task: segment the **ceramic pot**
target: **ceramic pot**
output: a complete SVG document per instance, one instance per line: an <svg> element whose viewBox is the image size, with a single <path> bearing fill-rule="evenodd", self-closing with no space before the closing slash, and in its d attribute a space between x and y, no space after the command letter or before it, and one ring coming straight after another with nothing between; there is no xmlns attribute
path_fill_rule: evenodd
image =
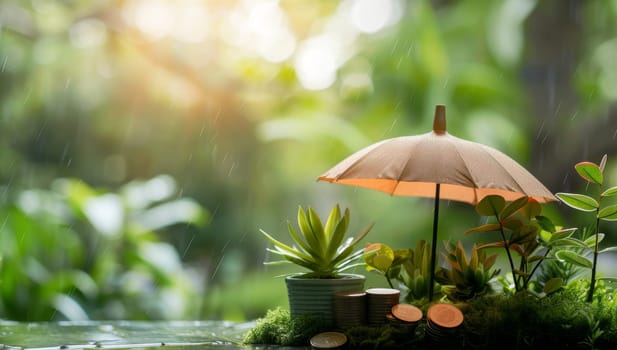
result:
<svg viewBox="0 0 617 350"><path fill-rule="evenodd" d="M287 288L290 311L292 317L296 317L309 314L315 314L321 316L324 322L329 326L333 325L334 321L333 312L334 295L338 292L364 291L365 276L357 274L342 274L339 278L327 279L304 278L296 276L288 276L285 280Z"/></svg>

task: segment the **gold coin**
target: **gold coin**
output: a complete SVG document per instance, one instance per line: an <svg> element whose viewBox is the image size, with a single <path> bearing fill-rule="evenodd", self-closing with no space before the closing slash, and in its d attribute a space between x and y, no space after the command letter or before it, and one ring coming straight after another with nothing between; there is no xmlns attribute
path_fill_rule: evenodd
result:
<svg viewBox="0 0 617 350"><path fill-rule="evenodd" d="M347 338L345 334L338 332L325 332L316 335L311 338L310 341L311 346L315 349L334 349L343 346L347 342Z"/></svg>

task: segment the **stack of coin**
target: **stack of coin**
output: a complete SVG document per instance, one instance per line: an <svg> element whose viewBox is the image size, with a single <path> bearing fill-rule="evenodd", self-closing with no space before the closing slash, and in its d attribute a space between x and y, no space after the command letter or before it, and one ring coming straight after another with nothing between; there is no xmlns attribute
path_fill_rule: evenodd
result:
<svg viewBox="0 0 617 350"><path fill-rule="evenodd" d="M387 315L389 315L393 306L399 303L400 296L400 292L398 289L380 288L372 288L366 290L367 298L367 320L370 325L379 325L387 322Z"/></svg>
<svg viewBox="0 0 617 350"><path fill-rule="evenodd" d="M345 344L347 343L347 338L345 334L338 332L323 332L325 333L320 333L314 336L310 339L310 344L312 349L316 350L325 349L343 349Z"/></svg>
<svg viewBox="0 0 617 350"><path fill-rule="evenodd" d="M335 294L334 299L334 317L335 325L340 328L345 328L354 326L363 325L366 323L367 314L366 307L366 292L340 292Z"/></svg>
<svg viewBox="0 0 617 350"><path fill-rule="evenodd" d="M432 305L428 310L425 331L427 336L432 343L448 345L456 342L457 329L463 322L464 317L461 311L455 305L439 303Z"/></svg>

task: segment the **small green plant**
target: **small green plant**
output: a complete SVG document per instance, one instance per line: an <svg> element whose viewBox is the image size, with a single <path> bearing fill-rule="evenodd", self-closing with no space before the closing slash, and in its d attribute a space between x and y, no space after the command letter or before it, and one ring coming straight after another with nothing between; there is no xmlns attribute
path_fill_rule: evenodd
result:
<svg viewBox="0 0 617 350"><path fill-rule="evenodd" d="M385 244L379 243L375 243L367 244L363 258L366 264L366 269L383 275L391 288L395 288L391 280L396 280L400 282L405 293L405 300L410 303L419 304L423 304L429 302L428 298L430 285L430 263L431 245L424 240L420 240L416 245L415 249L400 249L394 250ZM441 294L439 285L436 282L433 286L433 290L435 297ZM436 273L440 273L441 269L438 267Z"/></svg>
<svg viewBox="0 0 617 350"><path fill-rule="evenodd" d="M580 162L575 165L575 170L587 183L596 187L595 198L586 194L570 193L557 193L556 196L565 204L574 209L586 212L595 212L594 233L587 242L591 245L592 255L591 261L583 254L566 250L557 253L557 257L563 260L584 268L591 269L590 285L586 301L591 302L593 299L594 290L597 279L596 275L598 255L605 252L612 251L617 251L617 247L611 247L600 250L599 244L605 236L600 231L600 221L617 221L617 204L609 205L605 205L604 200L608 197L617 195L617 186L603 190L604 182L604 178L603 174L608 156L604 155L599 165L592 162Z"/></svg>
<svg viewBox="0 0 617 350"><path fill-rule="evenodd" d="M288 221L288 232L296 245L290 246L283 243L264 231L260 231L275 248L267 250L280 256L284 259L265 263L267 264L292 263L310 270L301 276L308 278L337 278L341 272L362 264L355 262L365 253L363 249L354 250L357 243L367 235L374 224L369 224L357 237L345 239L350 219L349 208L341 215L340 207L336 204L331 211L324 226L321 220L314 210L309 207L306 211L300 206L298 210L297 222L300 232L296 231L292 224Z"/></svg>
<svg viewBox="0 0 617 350"><path fill-rule="evenodd" d="M547 258L554 247L578 243L570 238L575 229L557 229L548 218L540 215L541 207L538 202L527 197L522 197L511 202L507 203L503 197L496 195L485 196L477 205L476 210L481 216L491 216L495 218L495 222L482 225L466 231L467 233L499 231L501 240L480 245L477 249L496 248L504 248L509 262L515 291L528 290L533 277L542 262ZM557 278L545 282L544 293L552 293L563 286L563 279ZM513 253L517 254L519 258L518 266L515 265Z"/></svg>
<svg viewBox="0 0 617 350"><path fill-rule="evenodd" d="M423 304L430 301L428 297L430 288L433 288L433 294L436 299L441 293L438 284L430 285L430 270L431 266L430 261L431 249L431 245L424 240L420 240L417 244L415 250L409 250L409 258L402 263L402 268L397 278L400 281L407 287L407 293L405 298L407 302L418 304ZM435 274L439 273L439 268L437 268Z"/></svg>
<svg viewBox="0 0 617 350"><path fill-rule="evenodd" d="M500 270L492 268L496 261L497 254L487 256L485 250L479 250L475 243L471 250L471 256L468 260L463 244L459 241L456 245L451 242L444 242L446 253L443 254L444 259L450 268L441 269L439 274L436 275L436 281L442 285L442 290L448 297L451 301L465 301L481 295L489 294L492 290L490 282L493 278L499 274Z"/></svg>
<svg viewBox="0 0 617 350"><path fill-rule="evenodd" d="M366 245L363 256L366 266L367 271L374 271L384 276L385 277L390 288L395 288L392 283L392 279L398 279L401 272L401 265L410 258L411 254L409 249L400 249L394 250L382 243L371 243Z"/></svg>

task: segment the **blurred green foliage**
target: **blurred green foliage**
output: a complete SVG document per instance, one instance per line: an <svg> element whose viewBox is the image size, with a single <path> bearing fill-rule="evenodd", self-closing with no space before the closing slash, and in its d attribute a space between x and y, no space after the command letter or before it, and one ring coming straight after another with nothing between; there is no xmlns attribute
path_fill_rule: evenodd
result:
<svg viewBox="0 0 617 350"><path fill-rule="evenodd" d="M174 198L177 194L175 183L170 177L160 176L144 182L130 182L117 193L95 189L76 179L55 179L51 190L28 190L21 192L12 205L5 205L0 208L3 219L1 234L2 267L0 277L1 309L3 317L20 320L72 319L179 318L189 315L196 316L195 310L199 303L192 281L193 273L182 266L181 257L171 244L165 242L153 232L173 226L203 226L209 214L194 201L187 198Z"/></svg>
<svg viewBox="0 0 617 350"><path fill-rule="evenodd" d="M344 186L316 183L315 178L341 159L360 148L383 138L429 132L435 103L447 104L449 133L498 148L523 164L553 191L574 191L572 164L582 159L598 161L601 154L616 154L615 132L617 72L612 58L617 51L617 1L506 0L486 1L320 0L315 1L125 0L102 1L1 0L0 5L0 180L2 275L2 318L43 320L53 317L128 318L256 318L285 299L281 281L272 277L281 273L261 266L268 258L258 228L282 237L298 205L312 205L320 214L335 203L349 207L355 216L377 224L366 239L399 248L411 247L430 233L432 202L413 198L396 198ZM137 183L160 179L178 185L170 197L148 202L149 190L136 195L152 205L180 201L202 215L198 225L185 225L189 217L175 217L176 225L152 224L175 209L166 207L148 217L147 207L127 207L123 191ZM465 241L464 230L479 224L471 206L448 202L440 223L440 238ZM89 213L89 201L122 207L124 220L112 230ZM551 203L544 210L561 220L562 207ZM617 167L606 169L607 180L617 182ZM29 201L39 203L37 211L24 204Z"/></svg>

